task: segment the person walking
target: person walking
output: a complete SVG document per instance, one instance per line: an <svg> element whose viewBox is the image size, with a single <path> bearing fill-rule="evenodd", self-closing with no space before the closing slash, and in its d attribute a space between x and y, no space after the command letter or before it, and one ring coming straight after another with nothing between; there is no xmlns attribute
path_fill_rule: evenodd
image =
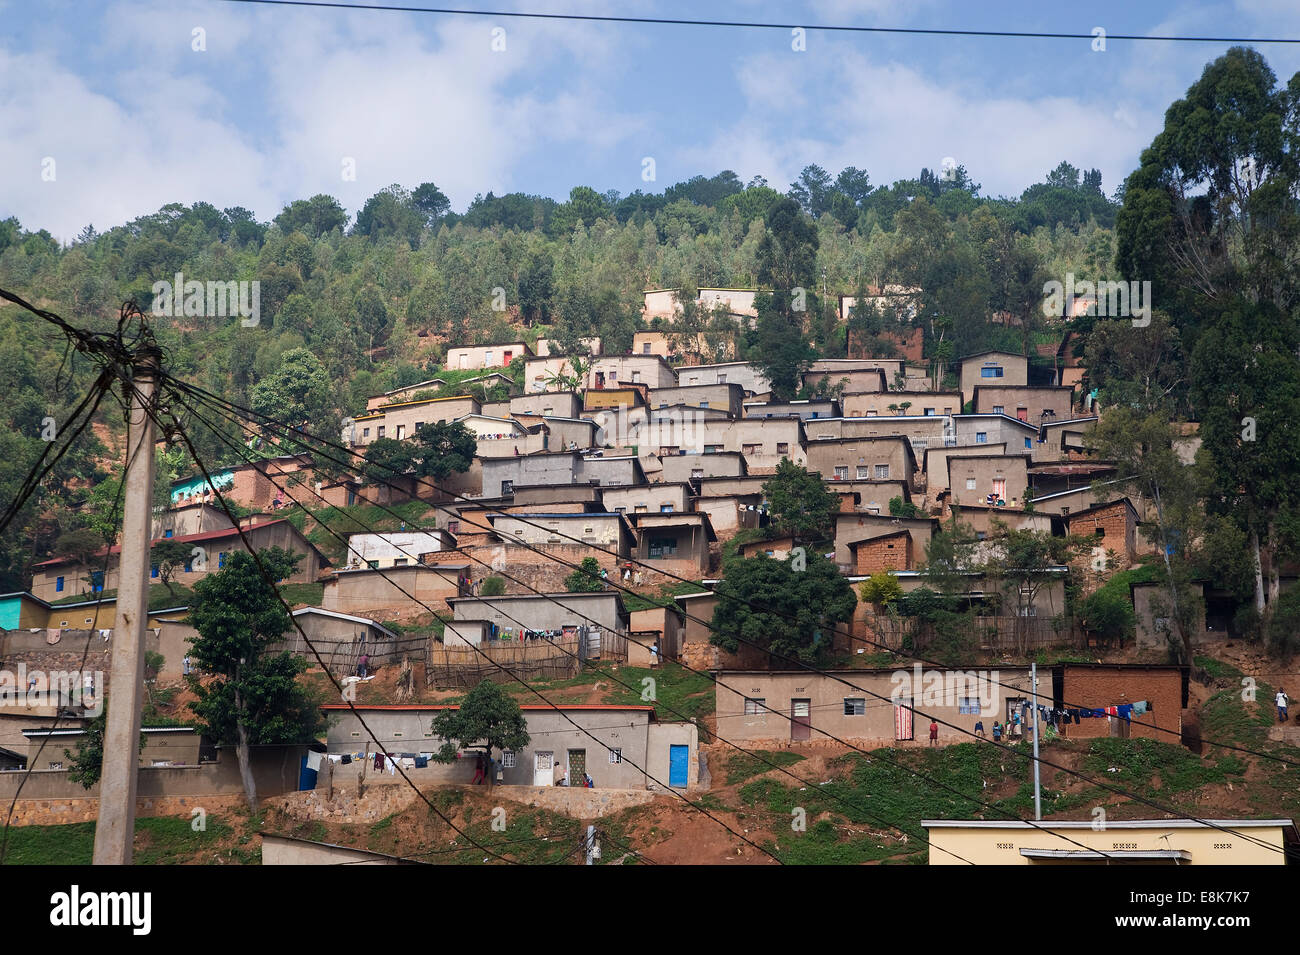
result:
<svg viewBox="0 0 1300 955"><path fill-rule="evenodd" d="M983 738L987 738L982 720L980 720L975 723L974 732L975 736Z"/></svg>
<svg viewBox="0 0 1300 955"><path fill-rule="evenodd" d="M932 747L937 746L939 727L937 721L932 719L929 730L929 745Z"/></svg>
<svg viewBox="0 0 1300 955"><path fill-rule="evenodd" d="M1278 712L1278 718L1279 722L1286 722L1288 718L1288 697L1283 688L1279 688L1276 697L1276 704Z"/></svg>

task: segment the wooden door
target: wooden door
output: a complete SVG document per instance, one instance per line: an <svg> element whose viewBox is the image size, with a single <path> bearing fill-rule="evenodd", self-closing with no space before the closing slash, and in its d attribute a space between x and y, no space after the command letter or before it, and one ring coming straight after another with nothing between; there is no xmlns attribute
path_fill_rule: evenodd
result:
<svg viewBox="0 0 1300 955"><path fill-rule="evenodd" d="M809 740L811 735L811 708L809 699L791 699L791 740Z"/></svg>

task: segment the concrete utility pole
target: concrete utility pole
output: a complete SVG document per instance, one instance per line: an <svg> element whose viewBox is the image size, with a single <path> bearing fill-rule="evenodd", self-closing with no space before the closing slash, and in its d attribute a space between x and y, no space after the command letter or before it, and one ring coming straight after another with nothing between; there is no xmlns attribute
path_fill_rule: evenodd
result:
<svg viewBox="0 0 1300 955"><path fill-rule="evenodd" d="M594 860L599 857L599 850L596 841L596 831L594 825L588 825L587 830L585 844L586 853L585 864L589 866L594 865Z"/></svg>
<svg viewBox="0 0 1300 955"><path fill-rule="evenodd" d="M1038 718L1038 686L1036 662L1031 664L1031 674L1033 697L1033 758L1035 816L1036 820L1042 820L1041 807L1039 745Z"/></svg>
<svg viewBox="0 0 1300 955"><path fill-rule="evenodd" d="M128 865L132 862L148 598L150 529L155 465L155 427L150 412L155 402L160 352L150 343L138 350L133 371L134 394L127 394L131 409L128 427L128 463L124 486L124 517L121 541L118 590L109 683L113 690L108 705L103 744L103 767L100 784L99 813L93 855L95 865Z"/></svg>

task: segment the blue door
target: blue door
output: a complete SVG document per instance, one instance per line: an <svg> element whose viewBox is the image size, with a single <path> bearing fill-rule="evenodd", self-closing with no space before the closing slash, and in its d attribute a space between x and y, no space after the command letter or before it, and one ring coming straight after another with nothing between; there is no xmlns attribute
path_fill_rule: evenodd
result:
<svg viewBox="0 0 1300 955"><path fill-rule="evenodd" d="M670 786L684 788L688 785L688 771L689 749L688 745L670 745Z"/></svg>
<svg viewBox="0 0 1300 955"><path fill-rule="evenodd" d="M301 756L300 768L299 791L310 791L316 788L318 777L318 770L308 768L307 761L307 755Z"/></svg>

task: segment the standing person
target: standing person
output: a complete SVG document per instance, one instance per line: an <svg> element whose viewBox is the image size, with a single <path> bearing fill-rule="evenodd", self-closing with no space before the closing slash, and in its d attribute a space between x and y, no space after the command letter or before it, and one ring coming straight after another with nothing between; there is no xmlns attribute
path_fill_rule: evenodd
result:
<svg viewBox="0 0 1300 955"><path fill-rule="evenodd" d="M594 781L589 774L584 773L584 787L589 789L594 788Z"/></svg>
<svg viewBox="0 0 1300 955"><path fill-rule="evenodd" d="M634 584L636 588L641 588L643 584L643 579L641 570L637 568L634 574Z"/></svg>
<svg viewBox="0 0 1300 955"><path fill-rule="evenodd" d="M977 737L986 738L985 729L982 720L976 722L974 729L974 733Z"/></svg>
<svg viewBox="0 0 1300 955"><path fill-rule="evenodd" d="M995 720L992 726L993 739L995 743L1001 743L1003 732L1003 726L999 721Z"/></svg>
<svg viewBox="0 0 1300 955"><path fill-rule="evenodd" d="M553 783L556 786L567 786L567 772L563 763L557 758L555 762L554 770Z"/></svg>
<svg viewBox="0 0 1300 955"><path fill-rule="evenodd" d="M600 577L602 584L603 589L608 589L608 574L607 569L602 569L601 572Z"/></svg>
<svg viewBox="0 0 1300 955"><path fill-rule="evenodd" d="M937 721L932 719L929 730L929 746L937 746L939 727Z"/></svg>
<svg viewBox="0 0 1300 955"><path fill-rule="evenodd" d="M1288 718L1288 697L1283 688L1279 688L1276 698L1276 702L1279 722L1286 722Z"/></svg>
<svg viewBox="0 0 1300 955"><path fill-rule="evenodd" d="M651 660L651 667L654 668L658 667L659 663L659 642L657 638L650 648Z"/></svg>
<svg viewBox="0 0 1300 955"><path fill-rule="evenodd" d="M357 676L365 680L368 674L369 656L363 652L358 659L357 666Z"/></svg>
<svg viewBox="0 0 1300 955"><path fill-rule="evenodd" d="M479 753L476 758L476 772L471 785L476 785L480 784L485 780L487 772L484 755Z"/></svg>

